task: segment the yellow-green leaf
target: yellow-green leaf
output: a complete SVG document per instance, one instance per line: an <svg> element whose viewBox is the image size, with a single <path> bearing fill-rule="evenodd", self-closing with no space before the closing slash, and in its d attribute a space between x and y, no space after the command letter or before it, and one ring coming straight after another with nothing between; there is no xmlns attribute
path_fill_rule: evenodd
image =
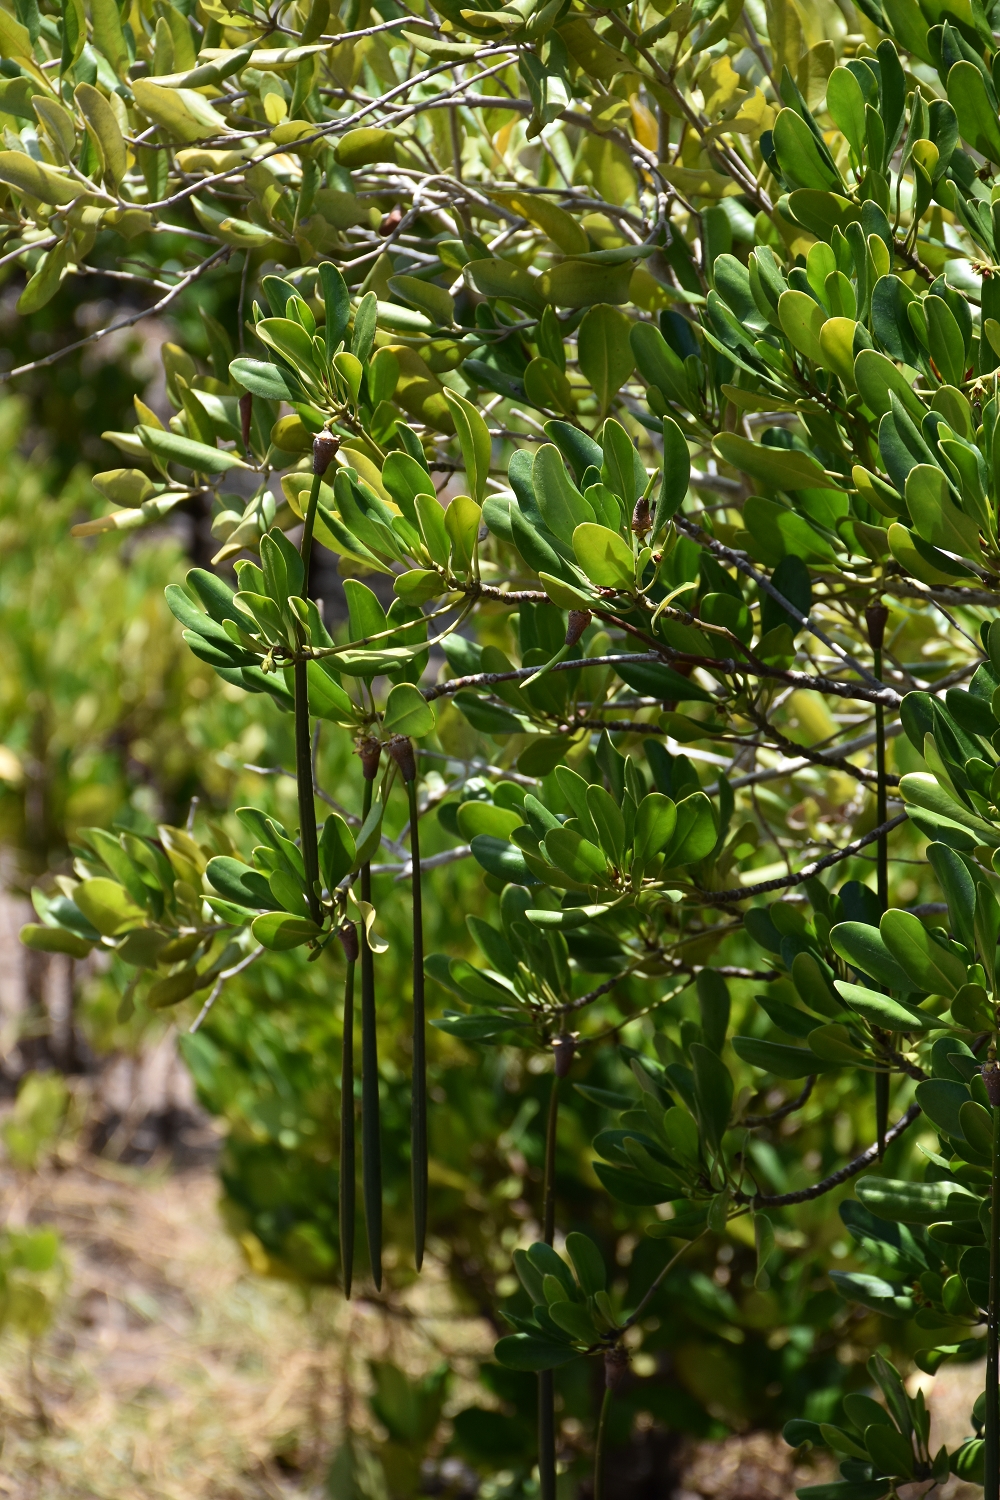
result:
<svg viewBox="0 0 1000 1500"><path fill-rule="evenodd" d="M7 183L21 193L48 204L65 205L80 197L85 190L82 186L54 168L35 160L22 151L0 151L0 181Z"/></svg>
<svg viewBox="0 0 1000 1500"><path fill-rule="evenodd" d="M116 189L125 175L127 168L127 153L123 136L114 112L107 99L91 84L79 83L74 92L74 97L91 133L91 137L98 148L103 165L106 184Z"/></svg>
<svg viewBox="0 0 1000 1500"><path fill-rule="evenodd" d="M190 142L227 133L227 127L224 119L201 94L193 90L163 88L149 79L134 79L131 85L137 106L144 115L182 141Z"/></svg>
<svg viewBox="0 0 1000 1500"><path fill-rule="evenodd" d="M573 546L578 562L590 581L600 586L624 589L633 588L635 579L635 562L631 549L621 536L605 527L587 522L577 527L573 534Z"/></svg>
<svg viewBox="0 0 1000 1500"><path fill-rule="evenodd" d="M783 331L795 349L814 363L821 364L824 359L820 341L820 333L826 318L826 313L817 301L807 293L790 289L780 295L778 305L778 316Z"/></svg>

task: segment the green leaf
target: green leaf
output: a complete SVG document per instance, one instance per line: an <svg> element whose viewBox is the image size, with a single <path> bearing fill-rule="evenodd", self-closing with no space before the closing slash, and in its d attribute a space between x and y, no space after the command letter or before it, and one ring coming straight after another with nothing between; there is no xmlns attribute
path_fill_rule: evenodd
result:
<svg viewBox="0 0 1000 1500"><path fill-rule="evenodd" d="M713 449L722 460L772 488L787 490L811 488L838 489L837 482L829 478L817 460L810 455L797 450L777 448L755 443L748 439L724 432L713 440Z"/></svg>
<svg viewBox="0 0 1000 1500"><path fill-rule="evenodd" d="M85 958L93 949L93 943L62 927L39 924L26 924L20 929L19 936L20 942L26 947L35 951L47 953L61 953L77 959Z"/></svg>
<svg viewBox="0 0 1000 1500"><path fill-rule="evenodd" d="M619 805L602 786L595 784L588 787L586 795L587 808L598 835L601 847L608 859L618 867L622 867L625 844L625 821Z"/></svg>
<svg viewBox="0 0 1000 1500"><path fill-rule="evenodd" d="M336 144L334 152L338 165L352 171L362 167L382 162L395 163L397 159L397 146L398 136L391 130L379 127L359 127L345 133Z"/></svg>
<svg viewBox="0 0 1000 1500"><path fill-rule="evenodd" d="M677 824L677 809L673 801L660 792L646 794L640 803L636 813L634 829L634 856L639 863L646 863L655 858L671 841Z"/></svg>
<svg viewBox="0 0 1000 1500"><path fill-rule="evenodd" d="M816 139L805 120L793 109L784 108L779 111L773 127L773 142L782 174L791 187L826 190L840 192L844 189L839 175L823 154Z"/></svg>
<svg viewBox="0 0 1000 1500"><path fill-rule="evenodd" d="M175 462L196 471L213 474L226 472L231 469L250 467L236 453L222 450L166 430L140 425L136 429L145 449L167 462Z"/></svg>
<svg viewBox="0 0 1000 1500"><path fill-rule="evenodd" d="M472 854L487 873L512 884L528 886L539 884L530 872L521 851L508 841L485 835L477 835L470 840Z"/></svg>
<svg viewBox="0 0 1000 1500"><path fill-rule="evenodd" d="M559 1328L568 1333L577 1342L589 1347L598 1342L599 1334L589 1313L580 1304L559 1299L549 1304L549 1315Z"/></svg>
<svg viewBox="0 0 1000 1500"><path fill-rule="evenodd" d="M830 943L836 953L876 982L905 993L913 987L909 977L893 957L885 943L878 928L859 922L844 922L834 927L830 934Z"/></svg>
<svg viewBox="0 0 1000 1500"><path fill-rule="evenodd" d="M790 290L781 294L778 304L778 316L783 331L795 349L817 365L825 361L819 337L826 319L826 313L814 297L804 291Z"/></svg>
<svg viewBox="0 0 1000 1500"><path fill-rule="evenodd" d="M535 280L526 269L510 261L492 258L471 261L464 269L465 278L481 296L502 299L534 316L540 315L544 305L544 299Z"/></svg>
<svg viewBox="0 0 1000 1500"><path fill-rule="evenodd" d="M935 940L919 918L909 912L893 909L884 914L880 923L880 933L894 958L920 989L949 996L955 995L967 979L966 966L960 958Z"/></svg>
<svg viewBox="0 0 1000 1500"><path fill-rule="evenodd" d="M547 527L557 538L572 546L576 527L595 522L595 511L579 492L568 473L561 453L555 445L547 443L540 446L535 455L531 471L531 483L538 506Z"/></svg>
<svg viewBox="0 0 1000 1500"><path fill-rule="evenodd" d="M855 1190L857 1198L873 1214L880 1218L907 1224L928 1225L943 1221L965 1221L978 1219L980 1199L960 1184L952 1181L928 1182L921 1183L869 1176L860 1179Z"/></svg>
<svg viewBox="0 0 1000 1500"><path fill-rule="evenodd" d="M165 88L146 78L132 79L130 84L137 106L151 121L161 126L177 140L190 143L207 138L228 134L225 119L197 90L184 88ZM100 3L117 14L116 0L100 0ZM125 69L130 65L126 51ZM262 233L265 242L270 236Z"/></svg>
<svg viewBox="0 0 1000 1500"><path fill-rule="evenodd" d="M330 720L345 727L352 727L359 722L360 712L344 689L329 674L318 661L308 661L307 666L307 678L310 713L315 717Z"/></svg>
<svg viewBox="0 0 1000 1500"><path fill-rule="evenodd" d="M738 1057L752 1066L780 1078L797 1079L828 1070L830 1065L822 1061L810 1050L765 1040L744 1036L735 1036L732 1041L733 1049Z"/></svg>
<svg viewBox="0 0 1000 1500"><path fill-rule="evenodd" d="M472 691L463 689L454 695L453 700L454 704L473 727L483 733L493 735L502 735L524 732L527 726L525 721L517 717L506 708L489 702Z"/></svg>
<svg viewBox="0 0 1000 1500"><path fill-rule="evenodd" d="M967 361L964 340L957 321L950 307L943 298L929 294L924 300L923 306L926 317L929 352L939 377L945 384L960 386L964 380Z"/></svg>
<svg viewBox="0 0 1000 1500"><path fill-rule="evenodd" d="M234 382L252 394L271 401L298 401L301 397L301 390L291 374L271 363L242 357L232 361L229 366L229 373Z"/></svg>
<svg viewBox="0 0 1000 1500"><path fill-rule="evenodd" d="M629 337L636 364L649 385L658 389L665 398L675 401L685 407L689 399L690 382L685 366L673 349L667 343L658 327L651 323L640 322L633 325Z"/></svg>
<svg viewBox="0 0 1000 1500"><path fill-rule="evenodd" d="M606 1270L603 1258L597 1245L588 1235L573 1231L566 1236L566 1250L571 1259L581 1288L586 1296L593 1296L606 1288Z"/></svg>
<svg viewBox="0 0 1000 1500"><path fill-rule="evenodd" d="M116 190L127 170L127 154L124 140L115 113L103 94L90 83L78 83L74 92L74 99L89 127L92 139L98 147L104 170L104 179L109 188Z"/></svg>
<svg viewBox="0 0 1000 1500"><path fill-rule="evenodd" d="M614 306L599 304L590 308L581 322L578 333L578 356L580 368L597 397L600 415L606 414L614 398L634 369L634 360L629 339L632 322Z"/></svg>
<svg viewBox="0 0 1000 1500"><path fill-rule="evenodd" d="M955 111L961 136L990 162L1000 165L1000 130L996 109L991 105L982 73L974 63L963 59L952 66L947 75L948 99Z"/></svg>
<svg viewBox="0 0 1000 1500"><path fill-rule="evenodd" d="M1000 830L971 812L962 804L956 801L932 776L925 773L907 773L901 778L900 789L904 802L969 829L983 843L992 849L1000 846Z"/></svg>
<svg viewBox="0 0 1000 1500"><path fill-rule="evenodd" d="M494 1354L499 1364L514 1370L533 1372L555 1368L578 1356L577 1352L568 1341L564 1343L549 1338L521 1333L516 1333L499 1340L494 1349Z"/></svg>
<svg viewBox="0 0 1000 1500"><path fill-rule="evenodd" d="M186 999L198 989L211 982L210 977L200 975L193 966L159 980L150 987L145 996L147 1007L152 1010L163 1009L179 1003Z"/></svg>
<svg viewBox="0 0 1000 1500"><path fill-rule="evenodd" d="M253 937L265 948L275 951L286 951L300 946L321 935L322 929L309 919L277 911L273 911L256 918L251 926Z"/></svg>
<svg viewBox="0 0 1000 1500"><path fill-rule="evenodd" d="M86 190L83 185L44 163L36 161L24 151L0 151L0 181L8 184L21 193L37 199L44 204L65 205L80 197Z"/></svg>
<svg viewBox="0 0 1000 1500"><path fill-rule="evenodd" d="M862 349L854 361L854 383L865 402L878 417L891 412L891 393L897 395L908 413L918 422L922 420L925 408L901 370L885 355L875 349Z"/></svg>
<svg viewBox="0 0 1000 1500"><path fill-rule="evenodd" d="M121 22L119 8L115 0L91 0L90 11L94 44L109 62L115 74L122 80L126 79L131 60Z"/></svg>
<svg viewBox="0 0 1000 1500"><path fill-rule="evenodd" d="M669 519L682 505L690 483L691 464L687 442L678 424L671 417L663 417L662 422L663 456L663 476L654 514L653 539L657 538L665 527Z"/></svg>
<svg viewBox="0 0 1000 1500"><path fill-rule="evenodd" d="M220 856L209 860L205 873L212 886L226 899L242 907L256 910L273 909L276 903L272 897L267 881L258 871L229 856Z"/></svg>
<svg viewBox="0 0 1000 1500"><path fill-rule="evenodd" d="M536 357L530 361L522 377L526 396L529 402L539 410L571 413L575 410L572 389L563 371L546 357Z"/></svg>
<svg viewBox="0 0 1000 1500"><path fill-rule="evenodd" d="M982 556L978 524L970 517L965 515L953 501L946 476L936 465L918 464L908 474L905 487L906 504L916 532L927 542L976 561Z"/></svg>
<svg viewBox="0 0 1000 1500"><path fill-rule="evenodd" d="M916 1099L921 1108L934 1125L947 1134L961 1140L963 1136L960 1119L960 1111L963 1104L969 1100L969 1089L965 1084L948 1079L935 1078L918 1083L916 1091Z"/></svg>
<svg viewBox="0 0 1000 1500"><path fill-rule="evenodd" d="M677 804L677 821L674 836L663 852L665 867L669 869L684 866L705 858L715 846L718 831L711 801L704 793L699 791L684 798Z"/></svg>
<svg viewBox="0 0 1000 1500"><path fill-rule="evenodd" d="M716 1052L700 1043L693 1043L689 1049L694 1078L695 1102L702 1130L711 1145L718 1149L729 1122L733 1093L733 1082L730 1073Z"/></svg>
<svg viewBox="0 0 1000 1500"><path fill-rule="evenodd" d="M866 145L865 114L865 100L860 86L853 72L845 66L837 66L830 75L827 84L827 108L837 126L848 141L859 164L864 160Z"/></svg>
<svg viewBox="0 0 1000 1500"><path fill-rule="evenodd" d="M832 1271L830 1276L841 1296L888 1317L907 1317L913 1314L916 1305L912 1296L898 1292L895 1286L879 1277L863 1274Z"/></svg>
<svg viewBox="0 0 1000 1500"><path fill-rule="evenodd" d="M427 315L437 327L450 330L454 322L454 300L444 288L414 276L404 275L389 276L388 285L393 294Z"/></svg>
<svg viewBox="0 0 1000 1500"><path fill-rule="evenodd" d="M993 1123L989 1111L979 1103L970 1099L961 1104L959 1110L959 1122L964 1139L988 1161L992 1158Z"/></svg>
<svg viewBox="0 0 1000 1500"><path fill-rule="evenodd" d="M608 872L607 861L602 849L571 829L560 827L548 831L542 844L542 852L551 864L574 880L585 886L604 882Z"/></svg>
<svg viewBox="0 0 1000 1500"><path fill-rule="evenodd" d="M476 407L464 397L446 387L444 394L454 420L462 451L463 460L473 498L481 507L484 502L492 455L492 441L486 422Z"/></svg>
<svg viewBox="0 0 1000 1500"><path fill-rule="evenodd" d="M594 1161L592 1165L595 1174L611 1196L621 1202L635 1206L651 1206L673 1199L676 1190L647 1180L636 1171L616 1167L604 1162ZM698 1231L705 1226L703 1220Z"/></svg>
<svg viewBox="0 0 1000 1500"><path fill-rule="evenodd" d="M971 579L974 575L965 567L899 523L893 523L888 527L887 536L891 553L911 576L931 586L939 585L952 586L958 581ZM891 417L883 418L883 425L891 421Z"/></svg>
<svg viewBox="0 0 1000 1500"><path fill-rule="evenodd" d="M908 1007L893 999L862 987L841 981L835 981L836 989L851 1009L864 1017L870 1024L892 1031L930 1030L939 1027L940 1023L937 1017L920 1011L915 1007Z"/></svg>
<svg viewBox="0 0 1000 1500"><path fill-rule="evenodd" d="M908 1479L913 1477L915 1460L911 1443L895 1428L879 1423L866 1428L865 1441L869 1453L880 1471Z"/></svg>
<svg viewBox="0 0 1000 1500"><path fill-rule="evenodd" d="M579 564L591 582L600 586L630 591L635 585L635 562L631 548L620 536L607 528L593 523L583 523L573 531L572 544Z"/></svg>
<svg viewBox="0 0 1000 1500"><path fill-rule="evenodd" d="M633 264L631 259L617 265L600 263L589 260L568 258L543 273L538 280L538 288L544 300L560 307L575 308L592 307L598 304L620 305L628 301Z"/></svg>
<svg viewBox="0 0 1000 1500"><path fill-rule="evenodd" d="M434 731L435 717L433 709L418 688L411 683L397 683L389 692L384 715L383 727L387 734L402 735L420 739Z"/></svg>
<svg viewBox="0 0 1000 1500"><path fill-rule="evenodd" d="M103 877L96 877L84 881L74 889L72 896L73 901L93 927L104 936L113 936L132 927L143 925L146 919L146 913L128 894L124 887L117 882Z"/></svg>
<svg viewBox="0 0 1000 1500"><path fill-rule="evenodd" d="M356 845L354 837L343 818L333 812L326 819L319 842L319 859L321 875L328 891L332 892L354 868L356 863Z"/></svg>

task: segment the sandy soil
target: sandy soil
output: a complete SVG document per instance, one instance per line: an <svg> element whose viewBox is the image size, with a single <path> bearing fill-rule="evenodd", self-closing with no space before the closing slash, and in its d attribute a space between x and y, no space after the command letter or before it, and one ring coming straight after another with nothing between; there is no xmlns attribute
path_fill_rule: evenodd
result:
<svg viewBox="0 0 1000 1500"><path fill-rule="evenodd" d="M419 1340L402 1306L393 1317L363 1300L345 1307L339 1295L319 1294L308 1304L294 1288L250 1274L242 1254L223 1228L217 1211L218 1183L208 1168L181 1174L117 1169L86 1158L70 1170L25 1180L21 1199L5 1195L14 1217L52 1223L64 1237L71 1265L70 1285L54 1328L36 1352L32 1379L25 1347L12 1339L0 1343L0 1418L4 1427L0 1496L14 1500L249 1500L319 1494L345 1418L357 1429L366 1425L364 1360L374 1356L425 1368L443 1355L456 1356L460 1371L467 1359L485 1356L492 1342L483 1326L448 1316L441 1283L424 1287L434 1349ZM460 1380L455 1395L466 1405L471 1388Z"/></svg>

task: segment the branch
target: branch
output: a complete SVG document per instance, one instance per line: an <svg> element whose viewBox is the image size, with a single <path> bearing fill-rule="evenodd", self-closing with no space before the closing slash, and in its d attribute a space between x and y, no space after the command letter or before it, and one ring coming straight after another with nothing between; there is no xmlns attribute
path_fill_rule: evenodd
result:
<svg viewBox="0 0 1000 1500"><path fill-rule="evenodd" d="M44 357L0 374L0 382L7 382L17 377L51 365L71 353L97 342L112 333L134 325L144 319L162 313L189 286L203 275L216 263L232 254L231 246L222 246L189 272L153 306L122 318L91 334Z"/></svg>
<svg viewBox="0 0 1000 1500"><path fill-rule="evenodd" d="M817 1075L810 1075L799 1095L784 1104L769 1114L761 1115L747 1115L743 1117L742 1123L748 1127L754 1129L771 1125L783 1119L804 1105L810 1096L815 1085Z"/></svg>
<svg viewBox="0 0 1000 1500"><path fill-rule="evenodd" d="M886 688L873 674L777 590L770 579L753 567L744 552L728 547L709 536L697 524L678 514L673 517L676 527L715 555L723 558L754 581L758 588L762 589L805 629L822 642L868 682L880 688ZM902 698L891 689L895 700L893 706L898 706Z"/></svg>
<svg viewBox="0 0 1000 1500"><path fill-rule="evenodd" d="M881 1155L876 1142L838 1171L809 1188L790 1193L777 1195L750 1195L740 1192L733 1193L733 1201L759 1208L787 1206L813 1200L824 1195L876 1163ZM900 1137L921 1114L920 1106L913 1104L893 1127L886 1132L884 1145L888 1145Z"/></svg>
<svg viewBox="0 0 1000 1500"><path fill-rule="evenodd" d="M741 901L751 897L795 886L804 882L823 870L832 866L849 857L906 821L909 815L904 812L873 829L844 848L806 866L800 872L771 880L755 885L718 892L697 890L698 899L716 904Z"/></svg>

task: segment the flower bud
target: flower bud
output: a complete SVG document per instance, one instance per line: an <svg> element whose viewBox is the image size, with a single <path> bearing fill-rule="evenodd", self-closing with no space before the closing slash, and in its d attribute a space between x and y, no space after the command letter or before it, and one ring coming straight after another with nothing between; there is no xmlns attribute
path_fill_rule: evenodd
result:
<svg viewBox="0 0 1000 1500"><path fill-rule="evenodd" d="M377 775L382 747L381 743L373 737L366 737L358 742L357 749L362 765L364 779L369 782L374 781Z"/></svg>
<svg viewBox="0 0 1000 1500"><path fill-rule="evenodd" d="M565 644L571 647L577 644L591 622L592 618L591 612L587 610L570 610L569 615L565 640Z"/></svg>
<svg viewBox="0 0 1000 1500"><path fill-rule="evenodd" d="M416 764L414 751L412 743L408 737L403 735L395 735L388 741L387 748L392 758L400 769L404 782L409 783L416 779Z"/></svg>
<svg viewBox="0 0 1000 1500"><path fill-rule="evenodd" d="M252 393L246 392L239 399L238 405L240 414L242 438L244 450L249 454L253 400Z"/></svg>
<svg viewBox="0 0 1000 1500"><path fill-rule="evenodd" d="M360 950L357 926L353 923L345 923L339 930L338 935L347 961L353 963L358 959Z"/></svg>
<svg viewBox="0 0 1000 1500"><path fill-rule="evenodd" d="M313 455L312 464L313 474L323 476L339 449L340 440L328 431L322 431L314 438L312 450Z"/></svg>

